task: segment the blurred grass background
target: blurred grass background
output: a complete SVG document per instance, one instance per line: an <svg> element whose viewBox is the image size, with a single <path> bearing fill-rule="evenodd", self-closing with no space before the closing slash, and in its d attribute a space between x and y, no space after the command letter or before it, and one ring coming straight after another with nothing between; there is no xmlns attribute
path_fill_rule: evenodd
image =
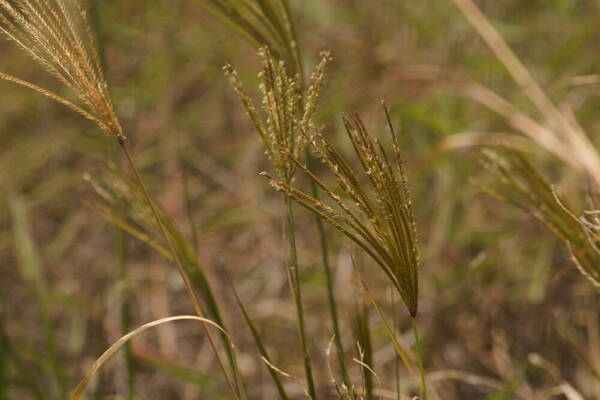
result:
<svg viewBox="0 0 600 400"><path fill-rule="evenodd" d="M599 398L600 340L597 293L572 267L567 251L531 217L490 198L468 182L471 176L485 182L491 178L480 168L478 148L451 145L461 132L511 132L505 120L460 93L465 83L481 82L520 108L535 113L506 72L451 1L414 2L381 0L375 5L359 0L291 1L303 56L312 66L321 50L331 50L333 58L318 118L344 148L340 113L358 111L373 130L383 131L382 98L390 106L394 121L399 124L421 242L421 320L428 372L441 371L436 386L443 399L492 399L529 398L565 379L588 398ZM254 50L192 0L139 0L134 2L92 0L90 6L115 104L138 162L157 197L190 238L196 229L198 250L212 280L237 347L250 398L276 398L272 386L222 272L230 273L280 369L302 377L302 361L294 330L293 303L286 288L279 199L257 173L268 167L261 145L221 69L226 62L234 65L245 82L256 83L259 61ZM0 398L63 399L98 355L123 334L122 329L169 315L191 313L175 270L146 245L121 233L84 204L97 196L83 175L99 176L110 159L119 164L114 143L86 121L48 100L7 82L0 83ZM595 85L582 85L571 78L597 74L600 7L597 2L568 0L534 1L503 0L477 2L555 102L568 102L596 144L598 100ZM129 367L121 356L110 363L88 394L95 399L127 394L127 369L133 371L135 398L227 398L215 371L215 363L196 323L184 322L159 328L132 342ZM324 281L315 229L308 214L298 211L298 239L308 327L321 386L328 383L326 350L330 339ZM328 230L347 348L352 348L350 315L355 287L349 250L338 233ZM559 190L573 204L581 204L580 192L585 183L576 172L543 152L531 152ZM0 69L52 87L52 83L17 48L2 40ZM375 313L371 314L376 371L387 376L395 354ZM494 379L495 387L473 384L457 372ZM554 368L550 373L531 360L538 353ZM390 295L381 284L380 299L388 305ZM408 330L410 322L399 319L400 330ZM374 285L384 277L372 274ZM126 269L127 281L118 278Z"/></svg>

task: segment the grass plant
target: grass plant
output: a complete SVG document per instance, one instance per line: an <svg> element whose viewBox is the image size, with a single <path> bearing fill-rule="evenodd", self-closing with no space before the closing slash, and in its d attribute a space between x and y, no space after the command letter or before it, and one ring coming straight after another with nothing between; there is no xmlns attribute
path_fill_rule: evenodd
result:
<svg viewBox="0 0 600 400"><path fill-rule="evenodd" d="M64 399L84 366L106 347L71 394L71 399L100 398L120 392L128 399L158 396L179 398L396 400L596 398L600 392L600 338L597 288L600 284L600 214L597 197L600 163L596 143L596 64L591 46L598 6L566 1L537 5L510 0L502 4L460 0L432 5L387 1L378 8L360 1L303 3L286 0L218 0L113 2L68 0L0 0L0 33L31 62L16 75L0 73L1 79L36 91L93 122L104 135L96 135L65 119L62 108L24 107L19 89L0 96L0 253L2 262L0 294L0 398ZM434 151L486 143L478 186L492 196L534 216L567 247L570 258L592 285L552 268L569 262L550 236L537 235L536 226L520 225L516 235L512 220L501 221L498 205L465 184L477 160L468 153ZM82 207L78 183L91 154L99 154L105 169L84 175L97 197L82 202L114 226L109 231ZM377 97L394 101L391 111L383 105L390 136L373 136L359 115L371 115ZM175 264L185 289L145 268L158 255ZM262 63L257 96L242 83L256 61L232 32L257 49ZM164 168L165 206L158 202L143 179L150 167ZM257 151L257 138L271 165L263 174L282 197L253 187L262 158ZM180 323L149 338L140 334L183 319L202 324L204 336ZM286 270L275 269L279 232L272 220L282 221ZM197 315L161 316L163 309L185 308L188 296ZM401 158L409 147L415 209ZM233 60L224 69L235 91L228 90L219 69L225 60ZM129 135L147 151L133 158ZM123 349L126 361L112 368L107 362ZM358 109L336 124L332 116L345 109ZM46 131L59 118L65 133ZM551 38L554 46L537 46L536 37ZM305 209L316 224L318 239L306 221ZM0 69L13 67L9 49ZM199 342L217 357L195 352ZM246 111L255 135L240 121ZM109 87L104 71L108 68L117 85ZM327 51L314 58L323 47L334 49L335 64ZM154 293L147 281L167 285ZM468 126L475 133L449 135ZM81 283L79 265L85 266L86 284ZM254 358L246 348L253 342L258 351ZM540 62L539 75L526 66ZM402 120L402 136L391 121ZM424 244L417 243L416 220ZM107 337L121 336L111 347ZM281 296L287 282L291 296ZM472 106L470 99L492 111ZM238 95L243 107L232 106Z"/></svg>
<svg viewBox="0 0 600 400"><path fill-rule="evenodd" d="M51 91L11 75L0 73L0 78L34 90L64 105L96 123L100 129L117 141L152 213L157 226L178 269L197 316L204 319L204 313L171 238L167 233L157 210L156 205L144 183L126 143L126 138L113 106L86 12L77 0L73 0L71 5L76 9L77 14L62 0L56 0L45 2L33 0L18 0L16 4L3 0L0 4L0 31L11 41L17 45L45 70L69 89L79 104L71 101ZM206 336L210 342L233 397L237 399L243 397L243 387L236 377L231 377L225 367L208 326L204 324ZM80 34L80 29L84 31L84 35Z"/></svg>
<svg viewBox="0 0 600 400"><path fill-rule="evenodd" d="M224 68L241 100L265 147L267 155L274 166L277 176L288 184L292 182L296 171L296 166L289 156L298 158L303 154L306 143L304 132L315 130L313 119L324 78L329 55L324 53L312 76L312 83L307 92L305 100L301 91L302 85L297 76L289 76L284 61L276 62L267 48L263 48L260 53L263 60L262 83L260 87L263 96L262 105L266 118L261 118L250 97L246 92L235 70L230 65ZM313 376L309 342L306 332L304 310L295 235L295 224L292 203L287 196L284 200L285 212L285 235L289 242L289 251L288 270L290 286L295 302L298 326L304 359L305 372L309 396L316 400L317 394Z"/></svg>
<svg viewBox="0 0 600 400"><path fill-rule="evenodd" d="M210 12L222 20L235 32L245 39L256 48L268 53L275 60L283 61L289 70L289 76L295 80L301 96L307 95L307 98L300 97L299 102L311 101L310 97L316 94L307 92L303 59L300 49L297 31L288 0L250 0L241 2L214 0L201 0L200 3ZM333 274L329 258L329 246L322 220L315 216L315 223L319 237L321 252L321 259L325 273L329 311L340 370L344 383L348 387L352 386L344 356L338 312L333 285ZM311 181L311 195L316 198L320 197L318 187ZM306 151L306 157L308 166L313 163L310 153ZM318 88L313 85L313 90Z"/></svg>
<svg viewBox="0 0 600 400"><path fill-rule="evenodd" d="M488 150L485 154L484 165L496 177L497 185L483 186L483 190L500 200L513 205L529 213L566 245L576 266L583 275L587 277L594 286L600 286L600 250L597 245L599 230L596 207L594 203L589 204L593 208L583 212L581 218L569 208L549 182L543 176L521 153L513 150L504 149L500 151Z"/></svg>
<svg viewBox="0 0 600 400"><path fill-rule="evenodd" d="M418 306L418 276L419 260L417 246L416 228L407 180L401 161L398 139L386 108L386 114L393 144L395 162L391 161L381 142L370 135L358 115L343 119L348 135L361 166L362 172L370 184L369 191L361 178L348 162L324 136L319 130L303 133L307 141L323 163L335 177L339 188L346 198L342 197L301 163L292 153L288 158L324 191L332 202L327 203L317 199L279 178L263 172L275 189L315 214L334 227L367 253L388 277L398 292L414 322L414 333L418 350L416 355L421 356L416 321ZM419 361L421 376L421 391L424 398L427 392L423 366Z"/></svg>

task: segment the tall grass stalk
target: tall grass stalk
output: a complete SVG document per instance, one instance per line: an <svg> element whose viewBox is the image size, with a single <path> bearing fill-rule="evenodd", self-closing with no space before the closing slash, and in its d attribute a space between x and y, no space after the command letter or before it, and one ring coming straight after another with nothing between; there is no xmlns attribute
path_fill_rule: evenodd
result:
<svg viewBox="0 0 600 400"><path fill-rule="evenodd" d="M418 330L418 326L417 321L414 316L412 319L412 326L413 334L415 341L415 347L420 377L420 389L423 400L427 400L427 390L426 375L423 360L423 351Z"/></svg>
<svg viewBox="0 0 600 400"><path fill-rule="evenodd" d="M334 283L332 270L329 259L328 245L323 222L318 216L314 216L316 226L318 232L321 251L321 256L322 262L325 272L325 280L326 284L327 298L332 326L339 368L342 375L342 381L349 389L353 386L344 357L345 354L342 342L342 333L340 327ZM311 180L311 193L317 200L319 197L319 193L317 185ZM307 163L310 164L310 157L307 157Z"/></svg>
<svg viewBox="0 0 600 400"><path fill-rule="evenodd" d="M284 198L285 210L285 234L289 242L289 253L288 268L289 280L295 304L298 321L298 329L300 337L303 355L304 365L307 382L308 393L312 399L316 399L316 389L313 376L312 368L312 364L308 339L306 332L304 311L298 261L295 231L295 223L293 211L293 204L288 198Z"/></svg>
<svg viewBox="0 0 600 400"><path fill-rule="evenodd" d="M306 86L304 76L304 62L300 51L298 38L290 7L288 0L251 0L240 2L229 0L199 0L202 5L210 12L218 17L242 37L257 48L265 47L269 49L274 58L282 60L289 66L292 77L297 75L301 93L306 93ZM343 381L348 388L352 385L344 357L344 351L341 339L341 333L333 282L332 271L329 259L329 247L322 220L315 216L315 222L319 238L321 253L321 260L324 268L329 310L339 366ZM317 185L312 182L310 184L312 197L319 198L319 192ZM313 163L312 155L307 149L305 156L309 166ZM274 31L271 26L280 27ZM301 102L306 101L302 97Z"/></svg>
<svg viewBox="0 0 600 400"><path fill-rule="evenodd" d="M292 183L297 167L289 158L290 153L298 158L304 153L306 138L300 133L315 130L313 119L329 58L328 53L323 55L312 76L312 83L306 92L306 102L298 75L290 75L284 62L275 60L267 47L259 51L263 61L263 69L260 75L263 81L260 87L263 96L262 107L266 118L262 118L235 71L230 65L225 67L226 74L228 75L265 147L267 155L274 167L276 175L285 182ZM284 233L288 241L289 258L287 263L290 288L293 295L296 309L298 328L303 354L308 393L315 400L317 395L313 377L311 357L306 328L296 244L293 205L289 199L284 199L285 214L284 223Z"/></svg>
<svg viewBox="0 0 600 400"><path fill-rule="evenodd" d="M63 0L51 0L44 2L28 0L19 0L14 3L4 0L0 0L0 32L24 51L45 70L67 87L77 100L73 102L53 92L8 74L0 73L1 78L32 89L64 105L96 123L101 130L117 141L142 191L182 278L194 309L201 319L204 315L185 270L157 211L154 203L141 177L128 148L121 124L115 112L87 14L77 0L71 0L70 4L78 11L74 14ZM238 391L235 386L226 369L207 325L203 324L208 338L233 397L238 400L243 390ZM80 33L79 26L83 27L84 35Z"/></svg>

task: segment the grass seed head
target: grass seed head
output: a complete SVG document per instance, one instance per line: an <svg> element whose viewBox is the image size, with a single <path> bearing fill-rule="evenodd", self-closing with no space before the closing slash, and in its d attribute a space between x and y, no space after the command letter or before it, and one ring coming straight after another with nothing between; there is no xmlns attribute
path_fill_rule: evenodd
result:
<svg viewBox="0 0 600 400"><path fill-rule="evenodd" d="M93 121L106 133L120 140L124 140L123 132L119 121L115 113L86 13L77 0L66 0L71 4L66 4L65 0L0 0L0 32L19 47L44 69L68 88L77 100L71 101L53 92L11 75L0 73L0 78L16 83L34 90L66 106Z"/></svg>
<svg viewBox="0 0 600 400"><path fill-rule="evenodd" d="M322 201L313 197L279 178L265 174L274 188L306 208L337 229L361 248L379 265L395 286L412 316L416 316L418 307L418 277L419 259L417 245L416 228L407 180L400 159L400 153L396 135L390 122L389 126L393 141L395 160L390 158L380 141L370 135L358 115L343 118L346 130L360 164L362 173L357 173L340 153L328 141L320 131L315 131L315 136L309 140L310 145L324 164L335 177L339 188L346 196L341 197L330 187L294 158L295 166L303 170L327 195L330 201Z"/></svg>
<svg viewBox="0 0 600 400"><path fill-rule="evenodd" d="M284 62L276 60L267 48L262 48L259 53L262 59L263 68L259 75L261 82L259 89L262 95L261 107L262 111L262 116L246 91L236 71L229 65L225 66L225 72L229 76L233 86L260 136L265 146L267 156L274 165L277 177L287 182L291 182L297 168L292 159L299 159L306 145L307 139L318 129L313 121L330 57L328 52L322 53L320 61L311 76L311 84L304 94L302 82L299 76L290 76Z"/></svg>

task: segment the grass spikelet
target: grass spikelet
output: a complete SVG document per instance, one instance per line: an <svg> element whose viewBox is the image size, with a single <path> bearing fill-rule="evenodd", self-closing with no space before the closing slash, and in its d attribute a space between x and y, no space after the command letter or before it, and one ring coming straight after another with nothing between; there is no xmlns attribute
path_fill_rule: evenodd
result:
<svg viewBox="0 0 600 400"><path fill-rule="evenodd" d="M0 78L32 89L64 105L96 123L104 132L118 139L124 139L123 131L113 107L108 88L87 19L87 14L77 0L70 0L77 13L72 13L64 0L0 0L0 32L24 51L45 70L64 85L77 100L73 102L51 91L19 78L0 72ZM80 24L86 33L80 33ZM78 15L77 19L73 19L73 14Z"/></svg>
<svg viewBox="0 0 600 400"><path fill-rule="evenodd" d="M335 176L340 189L345 194L345 198L340 197L335 190L328 186L290 154L290 159L310 177L329 197L330 202L321 201L309 195L278 178L265 173L271 184L277 190L317 215L337 229L369 254L391 280L401 296L411 316L416 316L418 307L418 277L419 259L417 249L416 229L407 181L400 159L400 152L395 132L390 122L389 127L392 135L395 158L395 162L389 157L379 140L370 135L358 115L343 118L346 130L361 165L362 172L372 188L368 188L348 162L329 142L320 131L316 131L314 136L307 139L322 161Z"/></svg>

